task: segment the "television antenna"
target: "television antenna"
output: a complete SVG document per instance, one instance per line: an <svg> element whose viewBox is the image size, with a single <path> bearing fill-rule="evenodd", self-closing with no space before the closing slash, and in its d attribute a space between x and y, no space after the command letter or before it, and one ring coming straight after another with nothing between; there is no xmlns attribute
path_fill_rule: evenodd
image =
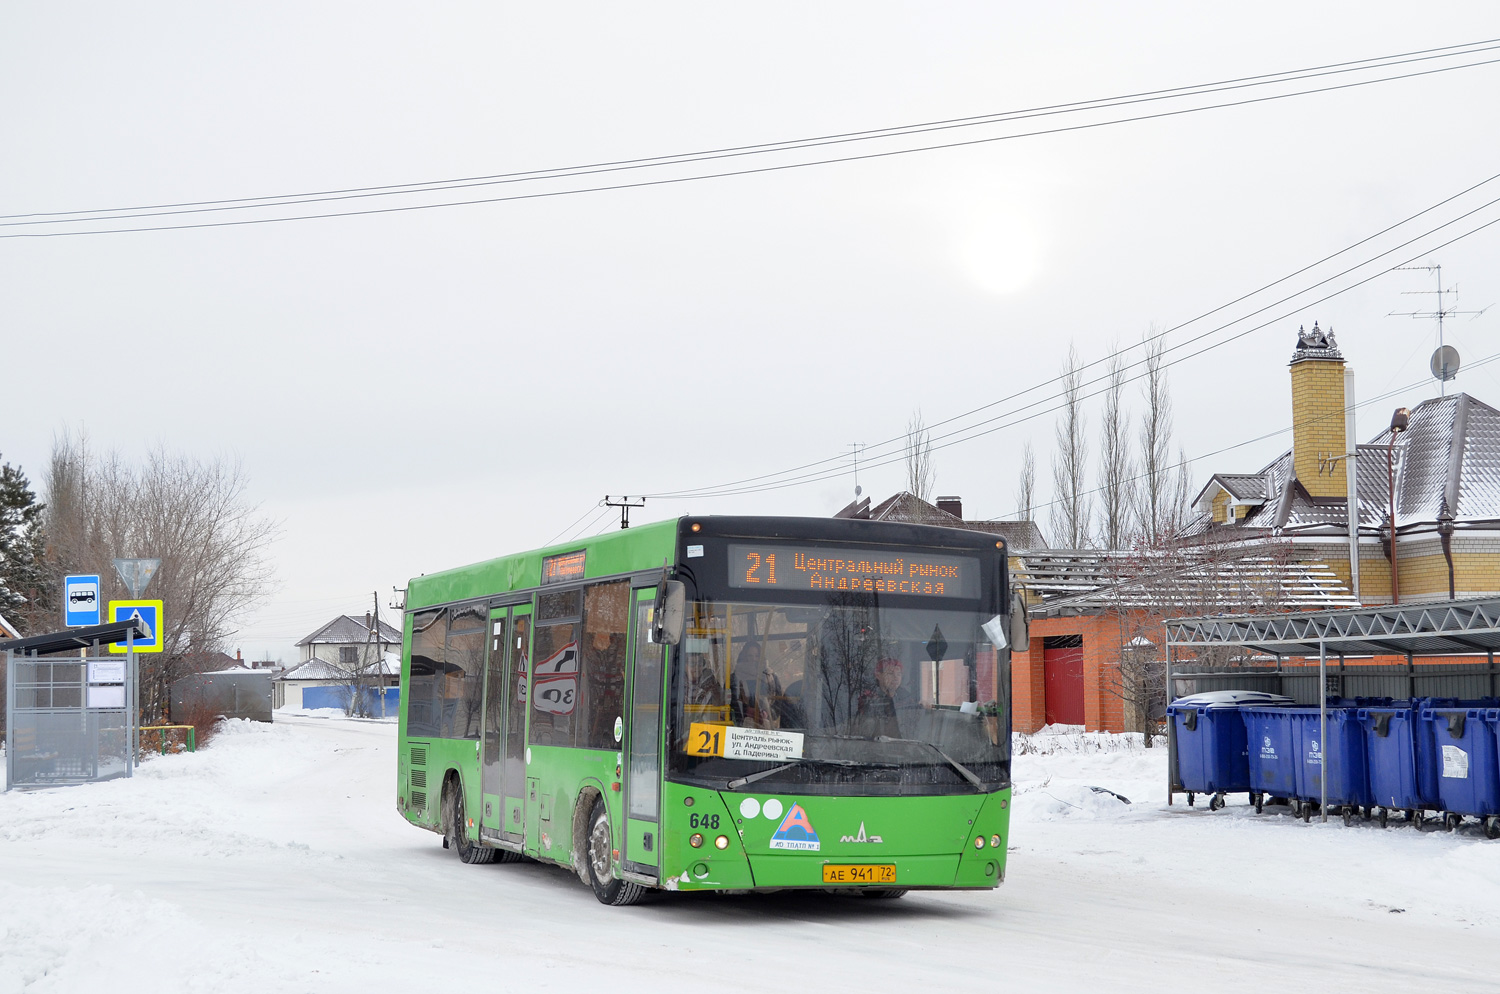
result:
<svg viewBox="0 0 1500 994"><path fill-rule="evenodd" d="M854 492L855 498L858 499L862 494L862 488L859 484L858 479L858 457L861 450L865 447L865 443L848 443L852 451L853 462Z"/></svg>
<svg viewBox="0 0 1500 994"><path fill-rule="evenodd" d="M1459 366L1459 358L1457 350L1445 344L1443 323L1445 318L1468 315L1475 319L1489 309L1490 304L1479 310L1459 310L1457 306L1457 286L1445 288L1442 281L1441 265L1435 263L1431 265L1396 267L1400 270L1424 271L1435 273L1437 289L1430 291L1402 291L1402 295L1435 295L1437 299L1436 309L1429 311L1401 312L1390 312L1389 316L1405 316L1416 319L1436 320L1437 326L1437 348L1431 357L1430 366L1432 375L1440 381L1440 395L1446 395L1446 381L1456 378ZM1445 296L1452 297L1452 306L1445 305Z"/></svg>

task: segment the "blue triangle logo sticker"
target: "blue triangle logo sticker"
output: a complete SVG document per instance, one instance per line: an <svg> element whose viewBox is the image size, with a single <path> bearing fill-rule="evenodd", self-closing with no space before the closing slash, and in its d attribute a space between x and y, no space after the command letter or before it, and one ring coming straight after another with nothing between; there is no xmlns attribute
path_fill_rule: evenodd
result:
<svg viewBox="0 0 1500 994"><path fill-rule="evenodd" d="M799 803L794 803L781 822L769 843L771 849L802 851L820 851L820 840L805 811Z"/></svg>

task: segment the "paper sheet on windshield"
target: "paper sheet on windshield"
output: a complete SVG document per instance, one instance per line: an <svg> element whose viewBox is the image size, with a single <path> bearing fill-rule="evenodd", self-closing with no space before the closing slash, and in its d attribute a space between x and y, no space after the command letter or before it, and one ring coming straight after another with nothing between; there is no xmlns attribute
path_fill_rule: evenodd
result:
<svg viewBox="0 0 1500 994"><path fill-rule="evenodd" d="M709 756L720 756L724 758L769 761L801 759L803 752L804 735L800 732L734 726L695 722L691 724L685 751L692 755Z"/></svg>

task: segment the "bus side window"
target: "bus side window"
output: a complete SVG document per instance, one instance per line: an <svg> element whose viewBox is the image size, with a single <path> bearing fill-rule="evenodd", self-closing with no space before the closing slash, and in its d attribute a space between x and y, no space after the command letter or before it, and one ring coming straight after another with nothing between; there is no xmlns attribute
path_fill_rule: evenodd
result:
<svg viewBox="0 0 1500 994"><path fill-rule="evenodd" d="M593 585L585 589L583 624L581 679L581 710L574 743L581 748L615 750L618 746L614 736L615 719L624 717L624 681L628 634L630 589L628 580Z"/></svg>
<svg viewBox="0 0 1500 994"><path fill-rule="evenodd" d="M408 685L404 693L404 705L407 710L407 735L413 737L438 736L441 723L441 675L446 662L447 609L430 610L413 614Z"/></svg>

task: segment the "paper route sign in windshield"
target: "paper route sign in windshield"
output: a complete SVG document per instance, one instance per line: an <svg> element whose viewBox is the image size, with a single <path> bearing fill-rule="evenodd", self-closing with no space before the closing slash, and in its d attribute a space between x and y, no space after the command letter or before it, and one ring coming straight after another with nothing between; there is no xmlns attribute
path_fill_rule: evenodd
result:
<svg viewBox="0 0 1500 994"><path fill-rule="evenodd" d="M690 726L689 737L684 749L689 755L718 756L729 759L737 759L771 761L802 758L805 735L799 732L694 722Z"/></svg>

